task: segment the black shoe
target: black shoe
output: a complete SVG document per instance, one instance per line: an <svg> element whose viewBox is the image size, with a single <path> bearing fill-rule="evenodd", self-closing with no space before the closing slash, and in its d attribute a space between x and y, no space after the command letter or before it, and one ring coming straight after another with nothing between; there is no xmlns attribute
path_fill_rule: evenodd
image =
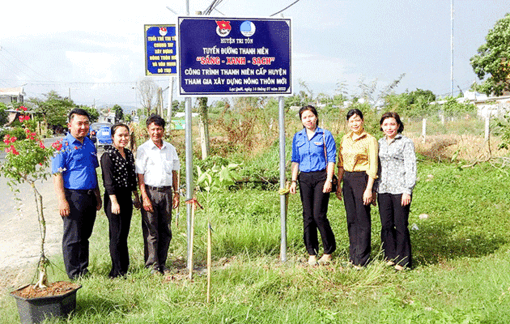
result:
<svg viewBox="0 0 510 324"><path fill-rule="evenodd" d="M166 275L170 274L171 272L172 271L165 266L161 266L160 268L160 272Z"/></svg>
<svg viewBox="0 0 510 324"><path fill-rule="evenodd" d="M161 272L159 268L160 267L152 267L148 268L150 269L150 274L153 275L159 275L163 274L162 270Z"/></svg>

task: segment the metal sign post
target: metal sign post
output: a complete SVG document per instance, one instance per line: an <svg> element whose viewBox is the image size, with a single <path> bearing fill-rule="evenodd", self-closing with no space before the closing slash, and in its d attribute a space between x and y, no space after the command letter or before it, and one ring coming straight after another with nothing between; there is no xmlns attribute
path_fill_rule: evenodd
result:
<svg viewBox="0 0 510 324"><path fill-rule="evenodd" d="M284 189L286 184L285 165L285 122L284 101L284 97L278 97L279 107L279 135L280 149L279 153L280 157L280 189ZM282 262L287 262L287 225L286 227L287 220L287 216L286 195L280 195L281 236L281 242L280 257Z"/></svg>
<svg viewBox="0 0 510 324"><path fill-rule="evenodd" d="M192 160L193 156L192 151L192 125L191 98L187 97L185 100L185 124L186 122L185 130L186 162L186 201L193 199L193 165ZM191 229L191 222L192 204L186 204L187 212L187 251L188 269L192 271L190 263L191 243L191 239L190 235Z"/></svg>

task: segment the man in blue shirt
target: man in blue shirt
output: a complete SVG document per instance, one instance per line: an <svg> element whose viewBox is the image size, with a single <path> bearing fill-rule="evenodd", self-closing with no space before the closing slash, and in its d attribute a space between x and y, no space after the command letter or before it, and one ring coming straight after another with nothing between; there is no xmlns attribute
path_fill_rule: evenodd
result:
<svg viewBox="0 0 510 324"><path fill-rule="evenodd" d="M90 116L84 109L74 109L70 112L68 126L69 132L62 142L62 146L52 160L52 170L55 190L57 195L59 212L63 220L64 227L62 244L64 261L67 273L70 279L75 279L86 274L89 261L89 242L96 216L96 211L101 209L101 199L98 184L96 169L99 166L96 149L93 143L87 136L90 126Z"/></svg>

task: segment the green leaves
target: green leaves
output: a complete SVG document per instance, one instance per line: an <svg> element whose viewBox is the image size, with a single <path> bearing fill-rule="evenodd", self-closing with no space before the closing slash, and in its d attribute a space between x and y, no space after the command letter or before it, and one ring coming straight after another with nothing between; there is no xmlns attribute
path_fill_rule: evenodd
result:
<svg viewBox="0 0 510 324"><path fill-rule="evenodd" d="M510 73L510 14L506 14L505 17L496 22L494 28L490 30L486 38L486 43L479 47L477 55L473 56L470 60L473 69L480 80L484 80L482 84L478 86L476 90L487 94L488 95L494 94L499 96L505 91L510 91L510 81L509 77Z"/></svg>
<svg viewBox="0 0 510 324"><path fill-rule="evenodd" d="M208 192L227 188L235 184L236 173L233 171L238 168L239 164L230 163L226 166L219 167L215 165L211 168L203 172L200 167L197 166L197 186L202 188Z"/></svg>

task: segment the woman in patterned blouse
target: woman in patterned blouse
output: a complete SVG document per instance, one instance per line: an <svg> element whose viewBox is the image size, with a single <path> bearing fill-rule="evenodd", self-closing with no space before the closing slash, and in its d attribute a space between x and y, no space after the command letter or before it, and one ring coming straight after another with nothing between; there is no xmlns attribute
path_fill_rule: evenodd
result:
<svg viewBox="0 0 510 324"><path fill-rule="evenodd" d="M132 214L133 206L132 193L134 196L134 204L136 208L140 208L140 203L138 195L134 159L132 152L127 147L130 137L128 125L118 123L112 126L111 131L113 142L113 146L105 146L105 151L101 158L102 175L105 188L104 203L104 207L106 215L109 221L110 252L112 263L112 268L108 276L112 278L126 275L129 265L129 258L127 242Z"/></svg>
<svg viewBox="0 0 510 324"><path fill-rule="evenodd" d="M342 138L339 150L338 175L338 180L343 182L343 188L338 186L336 194L339 199L343 196L345 205L349 239L350 242L349 253L350 262L357 268L364 266L369 262L371 250L371 229L370 206L374 198L372 191L374 182L377 177L378 161L378 146L375 137L367 133L364 129L364 121L362 112L357 109L351 109L347 114L346 118L351 131Z"/></svg>
<svg viewBox="0 0 510 324"><path fill-rule="evenodd" d="M381 234L381 240L387 265L394 266L396 270L402 270L406 267L412 267L410 235L408 228L408 222L412 191L416 182L416 159L413 141L402 135L404 126L396 112L387 112L380 118L380 126L385 136L379 140L379 161L380 165L377 186L379 210L382 225Z"/></svg>

